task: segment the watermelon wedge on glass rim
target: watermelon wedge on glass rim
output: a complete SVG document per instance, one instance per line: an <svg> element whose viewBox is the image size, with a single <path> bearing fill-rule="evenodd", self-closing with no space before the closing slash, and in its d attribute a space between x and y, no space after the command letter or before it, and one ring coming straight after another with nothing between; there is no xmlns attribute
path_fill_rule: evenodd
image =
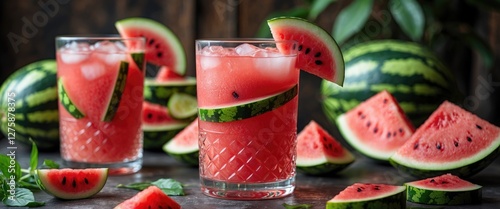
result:
<svg viewBox="0 0 500 209"><path fill-rule="evenodd" d="M344 63L341 51L338 45L331 35L323 29L304 19L293 17L277 17L267 21L273 37L275 41L292 40L299 42L297 48L299 52L298 56L297 67L309 73L342 86L344 79ZM284 54L289 49L281 48L280 49Z"/></svg>

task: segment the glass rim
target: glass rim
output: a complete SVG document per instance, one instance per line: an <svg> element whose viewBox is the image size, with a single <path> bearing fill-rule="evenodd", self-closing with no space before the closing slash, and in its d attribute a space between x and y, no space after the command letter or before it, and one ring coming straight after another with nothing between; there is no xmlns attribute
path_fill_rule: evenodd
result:
<svg viewBox="0 0 500 209"><path fill-rule="evenodd" d="M251 44L260 43L270 43L268 44L277 43L298 43L297 41L293 40L275 40L271 38L209 38L207 39L196 39L195 42L200 43L247 43Z"/></svg>
<svg viewBox="0 0 500 209"><path fill-rule="evenodd" d="M113 40L117 41L124 40L144 40L145 42L146 38L144 37L123 37L118 34L83 34L81 35L59 35L55 37L56 41L60 40L61 41L71 41L78 40L83 41L87 40L90 41L109 40Z"/></svg>

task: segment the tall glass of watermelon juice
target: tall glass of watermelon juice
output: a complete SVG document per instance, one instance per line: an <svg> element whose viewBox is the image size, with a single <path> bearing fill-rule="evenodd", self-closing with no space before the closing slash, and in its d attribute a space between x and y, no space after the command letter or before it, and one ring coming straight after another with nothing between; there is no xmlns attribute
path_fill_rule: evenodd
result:
<svg viewBox="0 0 500 209"><path fill-rule="evenodd" d="M295 182L295 171L299 70L296 66L297 52L296 42L292 41L277 42L265 39L237 40L196 40L196 70L199 113L200 178L202 191L208 196L230 199L269 199L282 197L293 193Z"/></svg>
<svg viewBox="0 0 500 209"><path fill-rule="evenodd" d="M80 168L97 167L108 167L110 174L123 174L137 172L142 167L142 141L141 120L144 80L144 60L145 40L141 38L99 37L56 37L56 44L57 74L58 80L61 154L65 164L70 167Z"/></svg>

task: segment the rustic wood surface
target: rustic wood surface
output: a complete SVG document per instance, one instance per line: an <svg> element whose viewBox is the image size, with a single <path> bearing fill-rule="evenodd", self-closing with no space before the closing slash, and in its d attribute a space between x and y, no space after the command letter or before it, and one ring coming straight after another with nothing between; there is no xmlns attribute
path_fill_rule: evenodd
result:
<svg viewBox="0 0 500 209"><path fill-rule="evenodd" d="M351 165L336 175L324 176L309 176L298 173L296 180L296 190L292 195L281 199L254 201L243 201L216 199L203 195L200 190L198 175L198 168L189 167L176 161L164 153L156 152L146 152L144 156L144 167L137 174L118 176L110 176L105 186L101 192L88 199L65 201L54 198L40 191L35 193L36 200L47 202L43 208L101 209L112 208L121 202L135 195L138 191L127 189L117 188L117 184L125 184L134 182L153 181L162 178L171 178L179 181L185 185L186 196L171 196L186 209L281 209L283 203L292 204L310 204L314 206L310 209L318 209L325 208L326 202L347 186L357 182L370 183L381 183L399 185L414 179L399 172L390 165L377 163L364 157L357 155L357 160ZM500 157L495 162L481 172L469 179L472 182L483 186L483 198L481 204L446 207L423 205L407 202L407 208L423 208L482 209L500 209ZM21 163L21 167L27 168L29 159L29 151L27 147L19 146L15 156ZM41 153L39 160L50 159L60 162L59 152ZM1 153L7 152L5 139L0 141Z"/></svg>

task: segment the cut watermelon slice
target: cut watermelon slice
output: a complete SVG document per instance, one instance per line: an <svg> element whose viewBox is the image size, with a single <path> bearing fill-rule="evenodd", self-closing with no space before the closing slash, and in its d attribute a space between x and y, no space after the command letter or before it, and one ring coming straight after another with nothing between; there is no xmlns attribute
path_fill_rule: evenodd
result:
<svg viewBox="0 0 500 209"><path fill-rule="evenodd" d="M407 191L407 201L423 204L442 205L456 205L478 203L482 200L482 186L464 180L456 176L449 174L439 176L430 178L406 183Z"/></svg>
<svg viewBox="0 0 500 209"><path fill-rule="evenodd" d="M390 159L391 164L401 170L417 177L429 177L436 176L448 173L461 177L467 177L475 174L483 169L493 162L500 152L500 128L493 125L452 103L445 101L432 114L423 125L421 125L411 137Z"/></svg>
<svg viewBox="0 0 500 209"><path fill-rule="evenodd" d="M296 165L298 170L307 174L318 175L339 171L351 164L355 159L353 155L346 149L325 130L318 124L314 121L312 121L298 134L297 141L297 156Z"/></svg>
<svg viewBox="0 0 500 209"><path fill-rule="evenodd" d="M198 119L195 119L192 123L183 130L177 134L174 138L164 145L163 150L167 153L175 158L180 161L194 166L198 166L199 159L198 158L199 154L198 137Z"/></svg>
<svg viewBox="0 0 500 209"><path fill-rule="evenodd" d="M157 81L161 82L161 81L180 80L184 79L184 76L182 76L178 74L167 66L162 66L158 71L155 78L156 78Z"/></svg>
<svg viewBox="0 0 500 209"><path fill-rule="evenodd" d="M341 115L337 119L337 126L347 142L358 151L366 156L377 160L386 161L410 138L414 131L413 126L393 96L388 91L382 91L357 106L346 113Z"/></svg>
<svg viewBox="0 0 500 209"><path fill-rule="evenodd" d="M145 18L134 17L121 20L115 23L116 28L123 37L146 37L146 52L145 57L146 61L155 64L155 65L166 66L173 70L180 75L184 75L186 71L186 55L183 47L177 36L168 28L164 25L153 20Z"/></svg>
<svg viewBox="0 0 500 209"><path fill-rule="evenodd" d="M270 28L273 37L276 41L289 40L293 40L298 42L298 48L299 54L298 56L297 67L305 71L342 86L344 79L344 63L341 51L337 43L330 34L318 26L303 19L292 17L279 17L268 20L268 24ZM281 49L282 51L287 49Z"/></svg>
<svg viewBox="0 0 500 209"><path fill-rule="evenodd" d="M333 198L327 202L326 209L353 208L383 208L387 209L396 208L406 208L405 187L403 186L398 186L383 184L374 184L356 183L346 188Z"/></svg>
<svg viewBox="0 0 500 209"><path fill-rule="evenodd" d="M95 168L93 169L37 169L36 175L37 183L41 189L49 194L62 199L80 199L87 198L96 194L103 188L107 180L108 174L108 168Z"/></svg>
<svg viewBox="0 0 500 209"><path fill-rule="evenodd" d="M178 203L163 192L162 190L155 186L151 186L140 192L131 198L126 200L115 207L114 209L146 209L153 208L157 209L161 208L170 209L181 209L181 207Z"/></svg>

